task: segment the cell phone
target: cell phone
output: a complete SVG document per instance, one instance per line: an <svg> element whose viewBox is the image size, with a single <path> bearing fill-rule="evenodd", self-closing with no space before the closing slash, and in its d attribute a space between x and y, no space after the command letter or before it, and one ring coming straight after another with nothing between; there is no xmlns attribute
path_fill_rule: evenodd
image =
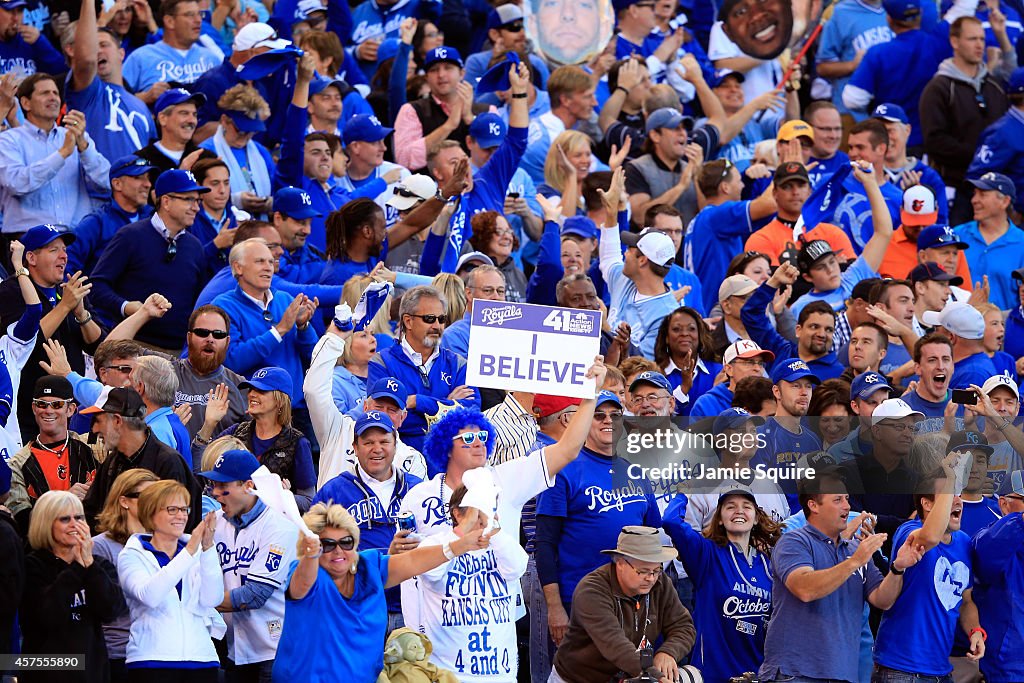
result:
<svg viewBox="0 0 1024 683"><path fill-rule="evenodd" d="M954 403L964 405L977 405L978 401L978 396L973 390L954 389L952 390L951 401Z"/></svg>
<svg viewBox="0 0 1024 683"><path fill-rule="evenodd" d="M510 192L506 194L508 198L517 199L521 196L519 192Z"/></svg>

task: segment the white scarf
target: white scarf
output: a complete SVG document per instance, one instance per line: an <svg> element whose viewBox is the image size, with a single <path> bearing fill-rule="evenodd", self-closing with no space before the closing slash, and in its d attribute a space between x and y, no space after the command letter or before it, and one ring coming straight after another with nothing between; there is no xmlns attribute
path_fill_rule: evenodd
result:
<svg viewBox="0 0 1024 683"><path fill-rule="evenodd" d="M233 150L227 142L223 132L223 126L218 126L214 138L214 146L218 156L227 164L230 175L230 183L232 195L242 192L251 192L260 197L267 197L271 195L271 181L266 163L255 142L251 140L246 143L245 152L249 169L247 174L239 165Z"/></svg>

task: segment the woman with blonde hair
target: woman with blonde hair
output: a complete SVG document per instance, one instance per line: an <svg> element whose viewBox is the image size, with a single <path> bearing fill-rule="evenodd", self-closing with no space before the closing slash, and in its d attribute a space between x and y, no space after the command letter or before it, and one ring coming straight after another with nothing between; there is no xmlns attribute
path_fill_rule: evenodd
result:
<svg viewBox="0 0 1024 683"><path fill-rule="evenodd" d="M214 610L224 600L224 584L218 555L214 546L215 513L208 514L190 536L185 534L190 502L189 491L177 481L163 480L149 485L138 499L138 518L145 532L131 535L118 558L118 572L132 618L126 654L126 666L130 680L175 683L216 683L219 659L211 638L211 626L217 638L223 635L223 622Z"/></svg>
<svg viewBox="0 0 1024 683"><path fill-rule="evenodd" d="M97 517L97 529L100 533L93 538L95 556L104 558L116 567L118 557L129 537L144 530L138 518L138 500L145 488L161 479L148 469L136 468L124 472L116 478L109 492L103 508ZM131 621L130 614L126 606L114 620L102 625L110 662L112 683L127 680L125 674L125 659Z"/></svg>
<svg viewBox="0 0 1024 683"><path fill-rule="evenodd" d="M513 255L519 248L519 241L505 216L495 211L485 211L475 214L471 219L472 234L470 241L473 249L487 255L502 274L505 282L505 300L512 302L525 302L528 282L524 273L515 263Z"/></svg>
<svg viewBox="0 0 1024 683"><path fill-rule="evenodd" d="M361 530L352 515L341 505L317 503L302 518L316 537L301 536L286 595L286 613L273 671L274 681L375 681L383 666L383 653L388 616L384 591L467 552L488 547L488 540L476 526L476 515L467 516L458 539L442 545L424 546L401 554L389 555L378 549L357 551Z"/></svg>
<svg viewBox="0 0 1024 683"><path fill-rule="evenodd" d="M42 494L33 507L27 538L32 549L25 560L25 583L19 616L23 638L22 655L51 655L59 653L82 655L83 670L61 672L60 681L100 682L110 680L110 668L102 624L115 618L124 608L124 598L118 585L116 569L108 560L93 555L94 546L81 502L76 496L68 491L51 490ZM54 680L53 673L22 670L17 677L21 683Z"/></svg>
<svg viewBox="0 0 1024 683"><path fill-rule="evenodd" d="M975 309L982 313L985 324L985 333L982 340L985 352L992 360L996 370L996 374L1005 374L1011 377L1016 381L1017 375L1016 361L1013 356L1003 350L1006 333L1006 321L1001 311L996 305L989 302L974 304Z"/></svg>
<svg viewBox="0 0 1024 683"><path fill-rule="evenodd" d="M463 319L467 306L465 283L460 277L452 273L440 273L433 278L431 285L438 289L442 294L446 303L447 326L458 320Z"/></svg>
<svg viewBox="0 0 1024 683"><path fill-rule="evenodd" d="M614 171L622 165L630 148L629 137L621 150L613 145L608 167L598 161L595 168L591 139L584 133L573 130L566 130L558 135L549 149L544 164L544 182L536 188L538 193L549 198L561 197L562 214L566 217L576 215L586 216L586 209L582 202L583 192L583 182L592 170L609 170Z"/></svg>
<svg viewBox="0 0 1024 683"><path fill-rule="evenodd" d="M266 466L270 472L278 474L294 494L300 510L307 510L315 490L316 478L309 439L292 425L292 379L288 372L278 367L268 367L256 371L249 380L239 384L239 391L248 391L248 419L230 426L217 436L234 436L244 444L243 449L253 453L261 464ZM210 439L216 426L227 413L228 399L226 391L222 394L216 393L208 400L204 424L192 442L193 460L199 460L197 453Z"/></svg>

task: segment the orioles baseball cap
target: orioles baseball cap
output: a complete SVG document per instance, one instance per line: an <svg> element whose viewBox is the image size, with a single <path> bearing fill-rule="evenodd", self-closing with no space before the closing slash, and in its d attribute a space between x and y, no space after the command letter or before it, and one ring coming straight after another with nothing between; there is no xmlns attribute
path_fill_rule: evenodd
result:
<svg viewBox="0 0 1024 683"><path fill-rule="evenodd" d="M139 394L134 389L106 386L101 392L94 404L81 409L79 413L86 414L108 413L130 418L142 418L146 412L145 406Z"/></svg>
<svg viewBox="0 0 1024 683"><path fill-rule="evenodd" d="M780 187L790 180L798 179L810 185L809 175L804 164L797 162L787 162L780 165L776 170L773 179L773 185Z"/></svg>
<svg viewBox="0 0 1024 683"><path fill-rule="evenodd" d="M916 226L930 226L936 222L938 213L935 195L929 188L923 185L914 185L903 193L901 212L901 221L903 225Z"/></svg>
<svg viewBox="0 0 1024 683"><path fill-rule="evenodd" d="M731 344L725 351L723 355L723 364L730 364L738 358L743 359L749 359L758 357L762 357L767 364L775 360L775 356L773 352L761 348L757 343L750 340L740 339Z"/></svg>
<svg viewBox="0 0 1024 683"><path fill-rule="evenodd" d="M777 136L777 141L791 141L803 137L809 138L812 142L815 140L813 129L809 124L801 120L790 120L783 124L779 129Z"/></svg>
<svg viewBox="0 0 1024 683"><path fill-rule="evenodd" d="M70 382L64 377L52 375L45 375L37 380L34 387L33 395L33 399L51 398L67 400L74 400L73 388Z"/></svg>

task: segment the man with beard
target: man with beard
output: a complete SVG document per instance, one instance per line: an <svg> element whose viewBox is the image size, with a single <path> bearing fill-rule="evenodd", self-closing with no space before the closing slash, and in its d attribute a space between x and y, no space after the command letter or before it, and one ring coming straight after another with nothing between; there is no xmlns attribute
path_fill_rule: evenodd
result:
<svg viewBox="0 0 1024 683"><path fill-rule="evenodd" d="M728 38L733 42L748 56L758 60L770 60L780 55L789 43L792 33L794 21L792 3L785 0L770 0L766 2L755 2L751 0L726 0L719 11L718 19L722 22L722 28Z"/></svg>
<svg viewBox="0 0 1024 683"><path fill-rule="evenodd" d="M163 93L156 101L154 108L159 126L160 137L138 151L137 156L141 157L162 172L180 167L186 158L197 154L193 161L204 156L214 158L214 154L200 148L192 139L197 126L197 107L205 103L205 95L198 93L193 94L182 88L174 88Z"/></svg>
<svg viewBox="0 0 1024 683"><path fill-rule="evenodd" d="M417 286L407 291L401 300L399 311L399 342L374 355L369 364L367 382L368 386L385 377L395 377L409 393L406 406L409 412L399 431L403 441L420 451L430 423L428 419L436 420L443 408L442 401L457 401L460 405L479 408L480 400L478 389L466 385L466 361L453 352L439 347L440 338L446 324L446 302L440 291L432 286Z"/></svg>
<svg viewBox="0 0 1024 683"><path fill-rule="evenodd" d="M971 305L958 303L945 308L941 313L927 312L923 314L923 322L927 325L941 327L952 341L955 368L949 385L953 389L966 389L973 385L980 386L997 373L991 359L986 353L983 342L985 330L984 317Z"/></svg>
<svg viewBox="0 0 1024 683"><path fill-rule="evenodd" d="M846 438L830 447L828 453L834 457L837 463L842 463L864 455L871 451L873 444L871 436L871 418L874 411L882 402L889 398L893 390L884 377L876 372L864 372L853 379L850 391L850 404L855 415L859 418L857 426Z"/></svg>
<svg viewBox="0 0 1024 683"><path fill-rule="evenodd" d="M511 3L495 7L487 17L486 29L492 48L468 56L465 63L465 80L470 83L475 83L484 75L493 59L499 57L510 51L518 53L527 52L531 68L537 76L537 87L544 89L550 73L548 67L542 58L527 50L527 37L524 28L524 15L519 5ZM476 97L476 101L496 105L500 103L495 94L485 93Z"/></svg>
<svg viewBox="0 0 1024 683"><path fill-rule="evenodd" d="M323 216L312 204L312 199L309 193L296 187L285 187L278 190L274 196L272 219L273 225L280 237L280 242L283 252L280 257L278 271L282 278L298 284L314 283L319 282L324 268L324 257L322 252L308 243L311 232L312 221Z"/></svg>
<svg viewBox="0 0 1024 683"><path fill-rule="evenodd" d="M944 425L944 416L949 399L948 391L954 368L952 341L942 332L933 332L920 338L913 348L914 373L918 376L914 390L904 395L904 400L915 410L924 414L927 418L918 424L918 433L941 431Z"/></svg>
<svg viewBox="0 0 1024 683"><path fill-rule="evenodd" d="M690 413L694 418L710 417L720 414L732 406L734 394L740 381L748 377L763 377L766 369L775 361L775 355L771 351L763 350L756 342L740 339L728 346L723 355L723 371L727 380L716 385L697 399Z"/></svg>

